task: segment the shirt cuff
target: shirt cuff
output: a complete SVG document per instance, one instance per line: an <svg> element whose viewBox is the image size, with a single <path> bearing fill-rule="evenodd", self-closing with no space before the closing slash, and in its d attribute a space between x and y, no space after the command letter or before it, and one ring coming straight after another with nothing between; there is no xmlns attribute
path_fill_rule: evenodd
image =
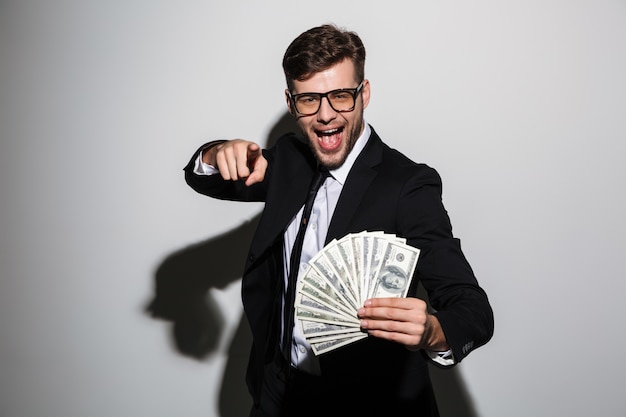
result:
<svg viewBox="0 0 626 417"><path fill-rule="evenodd" d="M446 367L454 365L456 363L453 356L452 349L444 352L439 352L425 351L430 359L438 364Z"/></svg>
<svg viewBox="0 0 626 417"><path fill-rule="evenodd" d="M199 175L212 175L216 174L220 171L213 166L202 162L202 152L200 152L194 163L194 168L193 173Z"/></svg>

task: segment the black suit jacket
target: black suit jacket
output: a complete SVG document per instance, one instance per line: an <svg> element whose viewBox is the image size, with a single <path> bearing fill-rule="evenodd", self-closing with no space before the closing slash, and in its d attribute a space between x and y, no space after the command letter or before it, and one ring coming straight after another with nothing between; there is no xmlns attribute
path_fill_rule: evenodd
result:
<svg viewBox="0 0 626 417"><path fill-rule="evenodd" d="M366 146L356 160L346 180L327 233L327 241L361 231L382 231L406 238L407 243L421 249L410 296L415 296L418 281L422 283L458 363L474 349L486 343L493 334L493 313L485 293L480 287L461 250L460 241L453 236L450 221L441 199L442 185L438 173L426 165L413 162L399 152L386 146L372 128L372 134ZM258 401L264 365L272 360L278 342L280 293L280 282L283 278L282 242L285 229L304 202L316 165L315 159L303 138L291 134L281 137L273 147L262 152L269 163L264 182L247 187L240 181L223 181L220 176L201 176L193 174L193 163L203 146L194 155L185 169L187 183L198 192L221 199L265 202L265 207L251 244L242 280L242 296L244 308L253 336L253 344L248 366L247 383L254 400ZM425 354L412 352L398 344L370 337L320 356L321 374L345 395L366 395L369 402L380 400L381 404L396 404L399 410L423 410L425 415L436 413Z"/></svg>

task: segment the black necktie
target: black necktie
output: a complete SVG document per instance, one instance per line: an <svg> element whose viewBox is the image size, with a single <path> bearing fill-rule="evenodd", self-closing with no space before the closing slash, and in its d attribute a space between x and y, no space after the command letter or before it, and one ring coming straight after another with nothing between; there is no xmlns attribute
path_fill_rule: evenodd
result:
<svg viewBox="0 0 626 417"><path fill-rule="evenodd" d="M282 352L288 363L290 362L294 320L294 313L295 291L304 236L317 192L326 179L331 174L326 170L318 170L315 175L312 181L304 208L298 231L291 253L290 266L284 305L284 327L282 345Z"/></svg>

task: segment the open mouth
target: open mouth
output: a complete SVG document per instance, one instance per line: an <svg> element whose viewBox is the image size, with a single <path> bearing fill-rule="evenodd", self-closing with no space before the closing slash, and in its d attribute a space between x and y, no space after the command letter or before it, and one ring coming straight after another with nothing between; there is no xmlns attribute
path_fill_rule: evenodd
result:
<svg viewBox="0 0 626 417"><path fill-rule="evenodd" d="M331 151L337 149L341 145L342 139L342 133L345 128L341 127L339 128L324 130L314 130L318 138L318 142L323 151Z"/></svg>

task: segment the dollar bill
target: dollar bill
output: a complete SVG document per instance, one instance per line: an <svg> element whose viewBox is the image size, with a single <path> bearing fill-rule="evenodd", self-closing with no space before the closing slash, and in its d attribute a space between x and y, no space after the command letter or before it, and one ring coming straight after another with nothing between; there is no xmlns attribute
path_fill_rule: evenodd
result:
<svg viewBox="0 0 626 417"><path fill-rule="evenodd" d="M340 333L331 334L327 335L317 335L308 337L308 341L311 343L317 343L329 341L339 339L351 338L356 336L360 336L364 334L367 335L367 333L362 330L358 328L352 328Z"/></svg>
<svg viewBox="0 0 626 417"><path fill-rule="evenodd" d="M366 275L361 279L365 283L365 287L362 302L371 297L371 292L374 285L379 268L384 259L385 252L387 245L393 240L389 237L384 235L372 235L363 238L368 243L364 243L363 250L366 251L365 257L367 261Z"/></svg>
<svg viewBox="0 0 626 417"><path fill-rule="evenodd" d="M357 272L356 257L352 241L352 235L346 235L345 237L337 241L336 246L349 273L349 279L351 283L352 291L358 299L356 300L358 305L362 305L363 301L361 298L361 287L358 273Z"/></svg>
<svg viewBox="0 0 626 417"><path fill-rule="evenodd" d="M358 308L357 302L353 297L346 283L344 283L325 255L325 251L321 251L309 261L310 265L316 270L321 277L325 279L344 300L349 305L354 309Z"/></svg>
<svg viewBox="0 0 626 417"><path fill-rule="evenodd" d="M320 355L341 347L363 339L367 337L367 334L362 334L354 337L337 339L321 342L311 344L312 349L315 355Z"/></svg>
<svg viewBox="0 0 626 417"><path fill-rule="evenodd" d="M335 312L327 306L323 305L299 292L296 296L295 306L296 308L295 316L299 319L304 319L310 321L315 321L333 324L338 324L346 326L359 327L360 323L356 317L352 319Z"/></svg>
<svg viewBox="0 0 626 417"><path fill-rule="evenodd" d="M419 253L419 249L406 245L393 242L389 242L384 253L384 258L379 266L372 283L373 284L369 294L369 298L398 297L406 297L418 259Z"/></svg>
<svg viewBox="0 0 626 417"><path fill-rule="evenodd" d="M309 285L304 281L299 292L334 311L339 314L352 318L354 315L354 310L352 310L342 302L342 299L338 297L336 293L331 292L328 294L319 290L319 288Z"/></svg>
<svg viewBox="0 0 626 417"><path fill-rule="evenodd" d="M318 336L324 336L342 334L350 333L354 332L357 327L337 324L334 324L316 321L299 320L303 334L308 340L314 338Z"/></svg>
<svg viewBox="0 0 626 417"><path fill-rule="evenodd" d="M346 300L344 294L338 291L336 286L332 285L329 281L320 274L316 268L309 268L298 283L298 292L304 292L312 295L313 290L316 290L320 294L319 296L329 300L329 302L352 315L355 315L354 305ZM305 284L309 289L305 288Z"/></svg>
<svg viewBox="0 0 626 417"><path fill-rule="evenodd" d="M325 247L322 253L332 268L336 273L343 286L348 290L351 300L355 302L355 306L360 306L358 295L355 290L351 276L351 269L346 264L345 260L343 259L342 252L338 246L337 240L333 240Z"/></svg>
<svg viewBox="0 0 626 417"><path fill-rule="evenodd" d="M354 256L355 274L354 279L358 281L359 293L359 305L361 305L365 299L363 298L364 294L364 288L365 284L362 278L365 276L365 268L366 268L363 257L363 233L351 235L350 240L352 247L352 251Z"/></svg>

